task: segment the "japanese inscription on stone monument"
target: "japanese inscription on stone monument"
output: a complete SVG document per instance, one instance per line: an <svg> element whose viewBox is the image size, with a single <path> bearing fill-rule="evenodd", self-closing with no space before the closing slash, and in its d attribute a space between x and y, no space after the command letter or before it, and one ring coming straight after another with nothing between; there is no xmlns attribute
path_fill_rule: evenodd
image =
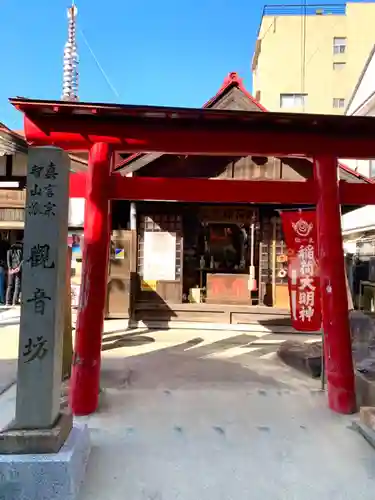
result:
<svg viewBox="0 0 375 500"><path fill-rule="evenodd" d="M30 148L28 158L27 194L25 214L24 258L22 270L22 298L16 415L17 426L24 428L42 428L51 427L58 416L59 409L65 298L67 238L69 198L69 156L59 148L44 148Z"/></svg>

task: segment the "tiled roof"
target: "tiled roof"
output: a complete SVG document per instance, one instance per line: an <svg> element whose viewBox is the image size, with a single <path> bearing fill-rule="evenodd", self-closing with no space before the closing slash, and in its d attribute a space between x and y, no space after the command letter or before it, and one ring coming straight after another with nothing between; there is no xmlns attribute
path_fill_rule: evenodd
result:
<svg viewBox="0 0 375 500"><path fill-rule="evenodd" d="M27 152L27 144L23 136L16 132L11 130L7 126L0 122L0 156L8 155L18 153L22 153Z"/></svg>
<svg viewBox="0 0 375 500"><path fill-rule="evenodd" d="M236 72L231 72L225 78L222 85L217 93L202 106L204 108L213 108L228 92L234 88L238 88L255 106L260 111L267 111L247 90L243 85L243 81ZM121 170L134 161L144 157L146 158L143 163L147 164L163 155L160 153L133 153L135 154L128 155L122 160L117 163L114 170Z"/></svg>

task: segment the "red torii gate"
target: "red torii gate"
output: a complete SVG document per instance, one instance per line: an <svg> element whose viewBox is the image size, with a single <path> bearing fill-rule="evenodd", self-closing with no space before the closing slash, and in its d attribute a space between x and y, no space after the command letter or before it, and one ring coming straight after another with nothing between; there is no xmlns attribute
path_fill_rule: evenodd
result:
<svg viewBox="0 0 375 500"><path fill-rule="evenodd" d="M85 192L75 194L86 197L84 230L85 234L83 279L76 332L76 340L71 385L71 404L73 412L79 416L95 412L98 402L102 330L104 318L110 233L110 199L179 201L187 202L313 204L317 206L318 243L321 278L321 290L329 408L340 413L352 413L356 407L340 216L340 204L355 205L375 204L375 185L338 182L338 169L337 158L375 158L375 118L276 113L264 113L207 109L194 109L27 100L23 98L14 98L9 101L25 115L25 135L30 145L53 145L71 151L89 151L89 165ZM253 155L274 156L301 156L314 158L314 179L302 182L274 181L249 181L167 178L127 178L110 172L113 151L239 156Z"/></svg>

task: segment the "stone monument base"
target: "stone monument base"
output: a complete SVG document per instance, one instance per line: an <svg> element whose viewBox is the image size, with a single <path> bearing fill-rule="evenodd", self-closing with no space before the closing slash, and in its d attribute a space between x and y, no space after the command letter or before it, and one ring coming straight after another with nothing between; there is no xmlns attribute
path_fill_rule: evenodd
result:
<svg viewBox="0 0 375 500"><path fill-rule="evenodd" d="M12 454L0 455L0 500L76 500L80 488L84 479L91 446L88 427L84 425L74 425L67 440L58 453L42 454Z"/></svg>
<svg viewBox="0 0 375 500"><path fill-rule="evenodd" d="M375 407L361 407L360 409L359 420L353 421L353 428L359 432L366 440L371 446L375 448Z"/></svg>
<svg viewBox="0 0 375 500"><path fill-rule="evenodd" d="M72 429L73 419L71 413L61 413L53 427L49 429L20 429L15 421L11 422L5 429L0 432L0 455L9 454L38 454L57 453L61 448L67 439Z"/></svg>
<svg viewBox="0 0 375 500"><path fill-rule="evenodd" d="M375 406L375 382L374 373L361 373L356 370L355 377L355 382L357 402L357 407L368 406Z"/></svg>

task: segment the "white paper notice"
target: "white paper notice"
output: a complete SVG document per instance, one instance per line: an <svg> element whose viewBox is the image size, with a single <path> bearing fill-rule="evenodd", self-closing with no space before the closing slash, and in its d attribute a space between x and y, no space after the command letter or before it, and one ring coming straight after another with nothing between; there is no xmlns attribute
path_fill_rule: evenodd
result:
<svg viewBox="0 0 375 500"><path fill-rule="evenodd" d="M175 281L176 263L176 235L168 232L144 232L144 260L143 279L147 281Z"/></svg>

